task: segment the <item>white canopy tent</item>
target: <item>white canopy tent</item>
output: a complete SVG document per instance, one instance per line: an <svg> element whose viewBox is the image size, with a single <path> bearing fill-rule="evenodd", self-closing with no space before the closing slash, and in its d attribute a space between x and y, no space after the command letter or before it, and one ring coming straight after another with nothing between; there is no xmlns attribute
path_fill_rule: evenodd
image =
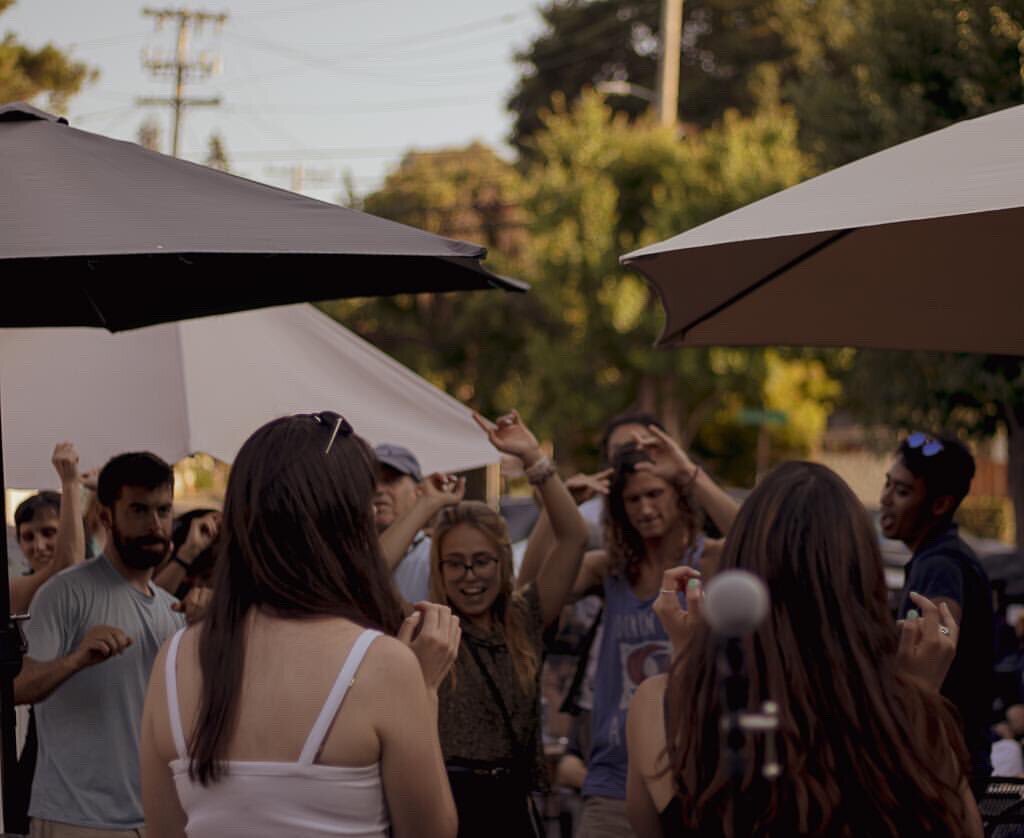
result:
<svg viewBox="0 0 1024 838"><path fill-rule="evenodd" d="M114 454L130 450L150 450L171 462L200 451L230 463L249 434L266 421L282 415L330 409L343 414L359 434L373 444L389 442L405 445L417 455L425 472L465 470L497 462L500 457L471 418L469 409L310 305L303 304L183 321L114 334L94 329L8 329L0 331L0 376L6 485L33 489L55 487L57 480L49 461L54 444L65 439L75 442L84 468L101 465Z"/></svg>

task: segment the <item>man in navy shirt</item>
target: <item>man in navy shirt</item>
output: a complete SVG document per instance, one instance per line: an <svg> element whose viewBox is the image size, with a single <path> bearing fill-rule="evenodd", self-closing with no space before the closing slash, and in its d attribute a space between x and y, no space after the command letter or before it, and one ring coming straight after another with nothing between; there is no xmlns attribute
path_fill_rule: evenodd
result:
<svg viewBox="0 0 1024 838"><path fill-rule="evenodd" d="M888 471L880 501L882 533L887 537L902 541L914 554L906 567L906 578L898 616L905 619L913 606L908 594L915 591L938 604L945 601L961 629L956 655L942 687L942 694L955 705L961 717L966 743L971 759L972 785L977 793L984 789L985 780L991 773L989 730L993 696L994 647L991 584L973 552L959 536L953 516L968 491L975 472L974 458L962 443L951 437L931 437L918 431L902 442Z"/></svg>

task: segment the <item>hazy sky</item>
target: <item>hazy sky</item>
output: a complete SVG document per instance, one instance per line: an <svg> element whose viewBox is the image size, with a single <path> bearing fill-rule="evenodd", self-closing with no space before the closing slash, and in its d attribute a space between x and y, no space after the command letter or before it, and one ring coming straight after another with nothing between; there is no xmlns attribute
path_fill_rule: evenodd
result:
<svg viewBox="0 0 1024 838"><path fill-rule="evenodd" d="M220 108L196 108L186 112L181 142L182 156L201 161L211 132L223 134L234 172L289 188L293 165L303 163L305 193L333 201L341 192L341 172L350 171L361 194L372 190L406 150L465 144L476 138L500 147L511 125L504 103L518 75L511 55L541 30L536 0L358 0L191 0L180 5L231 15L221 30L209 27L192 36L190 54L222 57L222 73L189 85L187 95L223 98ZM142 16L143 7L166 7L158 0L19 0L0 19L0 33L9 31L33 47L50 41L99 69L101 78L73 99L67 114L73 126L118 138L133 139L147 114L159 119L165 152L170 146L171 109L135 106L137 96L168 96L172 81L155 78L142 66L143 49L173 56L177 27L167 24L158 32L152 19Z"/></svg>

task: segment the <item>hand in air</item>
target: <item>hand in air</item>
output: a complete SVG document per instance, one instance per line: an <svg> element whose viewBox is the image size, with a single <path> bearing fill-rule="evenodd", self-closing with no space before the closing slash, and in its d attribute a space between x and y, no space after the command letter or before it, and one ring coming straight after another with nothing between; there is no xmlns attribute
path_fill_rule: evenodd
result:
<svg viewBox="0 0 1024 838"><path fill-rule="evenodd" d="M513 410L509 413L499 417L492 422L474 411L473 418L486 433L492 445L501 452L518 457L527 468L537 462L542 456L537 439L522 421L517 411Z"/></svg>
<svg viewBox="0 0 1024 838"><path fill-rule="evenodd" d="M930 600L922 595L912 592L910 596L920 613L920 617L909 615L898 623L900 631L898 654L905 671L919 678L936 691L940 689L955 656L959 635L959 627L948 606L944 601L937 606Z"/></svg>
<svg viewBox="0 0 1024 838"><path fill-rule="evenodd" d="M459 504L464 499L465 491L465 478L442 473L432 473L420 485L421 496L432 503L438 509Z"/></svg>
<svg viewBox="0 0 1024 838"><path fill-rule="evenodd" d="M680 478L689 483L696 479L699 469L676 441L659 427L651 425L646 433L636 433L633 438L637 445L650 456L652 462L641 462L636 465L636 471L649 473L668 481Z"/></svg>
<svg viewBox="0 0 1024 838"><path fill-rule="evenodd" d="M610 468L593 474L576 474L566 480L565 485L572 495L575 502L579 505L597 496L607 496L609 492L610 480L614 470Z"/></svg>
<svg viewBox="0 0 1024 838"><path fill-rule="evenodd" d="M67 440L56 445L52 457L52 463L60 478L63 485L81 480L79 472L79 456L73 444Z"/></svg>

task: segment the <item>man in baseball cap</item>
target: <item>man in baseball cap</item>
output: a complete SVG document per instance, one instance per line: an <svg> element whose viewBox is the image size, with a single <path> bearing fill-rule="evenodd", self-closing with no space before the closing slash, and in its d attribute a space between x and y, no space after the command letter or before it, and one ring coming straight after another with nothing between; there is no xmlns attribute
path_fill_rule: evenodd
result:
<svg viewBox="0 0 1024 838"><path fill-rule="evenodd" d="M419 487L423 479L421 468L416 456L408 449L400 445L385 443L375 447L378 464L378 477L374 499L375 521L379 534L385 530L414 507L420 494ZM407 551L393 571L393 578L400 593L410 604L428 599L431 542L429 537L420 530L413 539Z"/></svg>

